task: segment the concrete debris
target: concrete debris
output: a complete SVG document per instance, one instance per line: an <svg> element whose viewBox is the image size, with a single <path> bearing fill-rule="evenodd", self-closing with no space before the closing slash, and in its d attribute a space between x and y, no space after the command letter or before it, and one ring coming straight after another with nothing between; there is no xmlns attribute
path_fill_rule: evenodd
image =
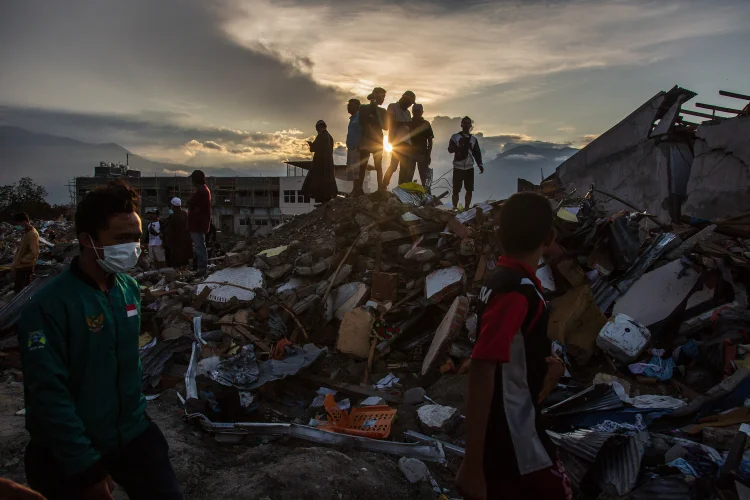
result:
<svg viewBox="0 0 750 500"><path fill-rule="evenodd" d="M398 462L399 468L404 476L412 485L429 479L430 474L426 464L420 460L413 458L402 457Z"/></svg>
<svg viewBox="0 0 750 500"><path fill-rule="evenodd" d="M421 374L426 375L430 370L434 369L448 350L451 344L462 328L469 309L469 300L465 297L461 296L456 298L441 322L436 331L432 342L423 362Z"/></svg>
<svg viewBox="0 0 750 500"><path fill-rule="evenodd" d="M448 433L458 424L461 415L458 409L447 406L432 404L420 406L417 412L420 424L425 432L432 433L440 432L443 433Z"/></svg>
<svg viewBox="0 0 750 500"><path fill-rule="evenodd" d="M345 313L342 319L337 342L336 347L340 352L350 354L362 358L367 358L370 350L370 334L372 329L373 315L363 308L357 308Z"/></svg>
<svg viewBox="0 0 750 500"><path fill-rule="evenodd" d="M404 392L403 397L403 404L412 406L420 404L425 401L424 397L426 393L425 389L421 387L414 387Z"/></svg>

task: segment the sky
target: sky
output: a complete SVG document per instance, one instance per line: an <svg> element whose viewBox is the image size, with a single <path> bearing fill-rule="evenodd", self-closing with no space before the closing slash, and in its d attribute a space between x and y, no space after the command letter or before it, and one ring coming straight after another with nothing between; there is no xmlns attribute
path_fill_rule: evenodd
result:
<svg viewBox="0 0 750 500"><path fill-rule="evenodd" d="M347 122L346 101L353 97L363 100L375 85L388 89L386 103L395 102L406 89L414 91L428 118L453 126L461 116L470 115L476 130L500 151L508 144L528 143L581 147L612 126L659 91L678 85L700 93L697 100L736 108L737 103L717 95L720 89L750 94L746 53L750 42L750 3L746 0L693 1L689 0L406 1L260 0L2 0L0 12L0 123L92 142L114 142L151 159L194 166L232 166L244 172L282 170L281 160L308 156L305 140L314 134L315 121L325 119L336 141L344 142Z"/></svg>

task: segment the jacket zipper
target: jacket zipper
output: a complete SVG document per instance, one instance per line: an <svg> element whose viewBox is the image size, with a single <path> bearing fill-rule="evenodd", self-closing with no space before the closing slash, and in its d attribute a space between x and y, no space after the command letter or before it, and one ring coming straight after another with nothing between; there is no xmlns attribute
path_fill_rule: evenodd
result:
<svg viewBox="0 0 750 500"><path fill-rule="evenodd" d="M110 294L108 289L105 293L114 320L115 328L115 346L116 368L116 384L117 400L118 404L117 409L116 427L118 439L118 448L122 450L122 438L120 426L120 421L122 405L122 400L120 383L119 342L119 326L114 306L112 303Z"/></svg>

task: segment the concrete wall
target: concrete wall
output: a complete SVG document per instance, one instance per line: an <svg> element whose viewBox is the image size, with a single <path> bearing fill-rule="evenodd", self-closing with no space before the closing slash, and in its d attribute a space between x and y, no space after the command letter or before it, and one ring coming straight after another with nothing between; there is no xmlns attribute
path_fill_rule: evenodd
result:
<svg viewBox="0 0 750 500"><path fill-rule="evenodd" d="M683 213L709 219L725 217L750 209L750 116L745 116L704 124L698 127L694 149L695 156L688 188L688 197L683 209Z"/></svg>

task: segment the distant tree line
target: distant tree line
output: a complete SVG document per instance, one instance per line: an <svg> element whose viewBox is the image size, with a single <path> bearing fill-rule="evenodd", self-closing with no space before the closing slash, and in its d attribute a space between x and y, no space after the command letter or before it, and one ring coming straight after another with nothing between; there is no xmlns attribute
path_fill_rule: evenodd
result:
<svg viewBox="0 0 750 500"><path fill-rule="evenodd" d="M31 177L23 177L16 183L8 185L0 186L0 221L10 221L14 213L23 212L28 214L31 219L43 219L47 220L54 219L68 212L68 208L64 206L52 206L46 201L47 193L46 189L42 186L35 183Z"/></svg>

